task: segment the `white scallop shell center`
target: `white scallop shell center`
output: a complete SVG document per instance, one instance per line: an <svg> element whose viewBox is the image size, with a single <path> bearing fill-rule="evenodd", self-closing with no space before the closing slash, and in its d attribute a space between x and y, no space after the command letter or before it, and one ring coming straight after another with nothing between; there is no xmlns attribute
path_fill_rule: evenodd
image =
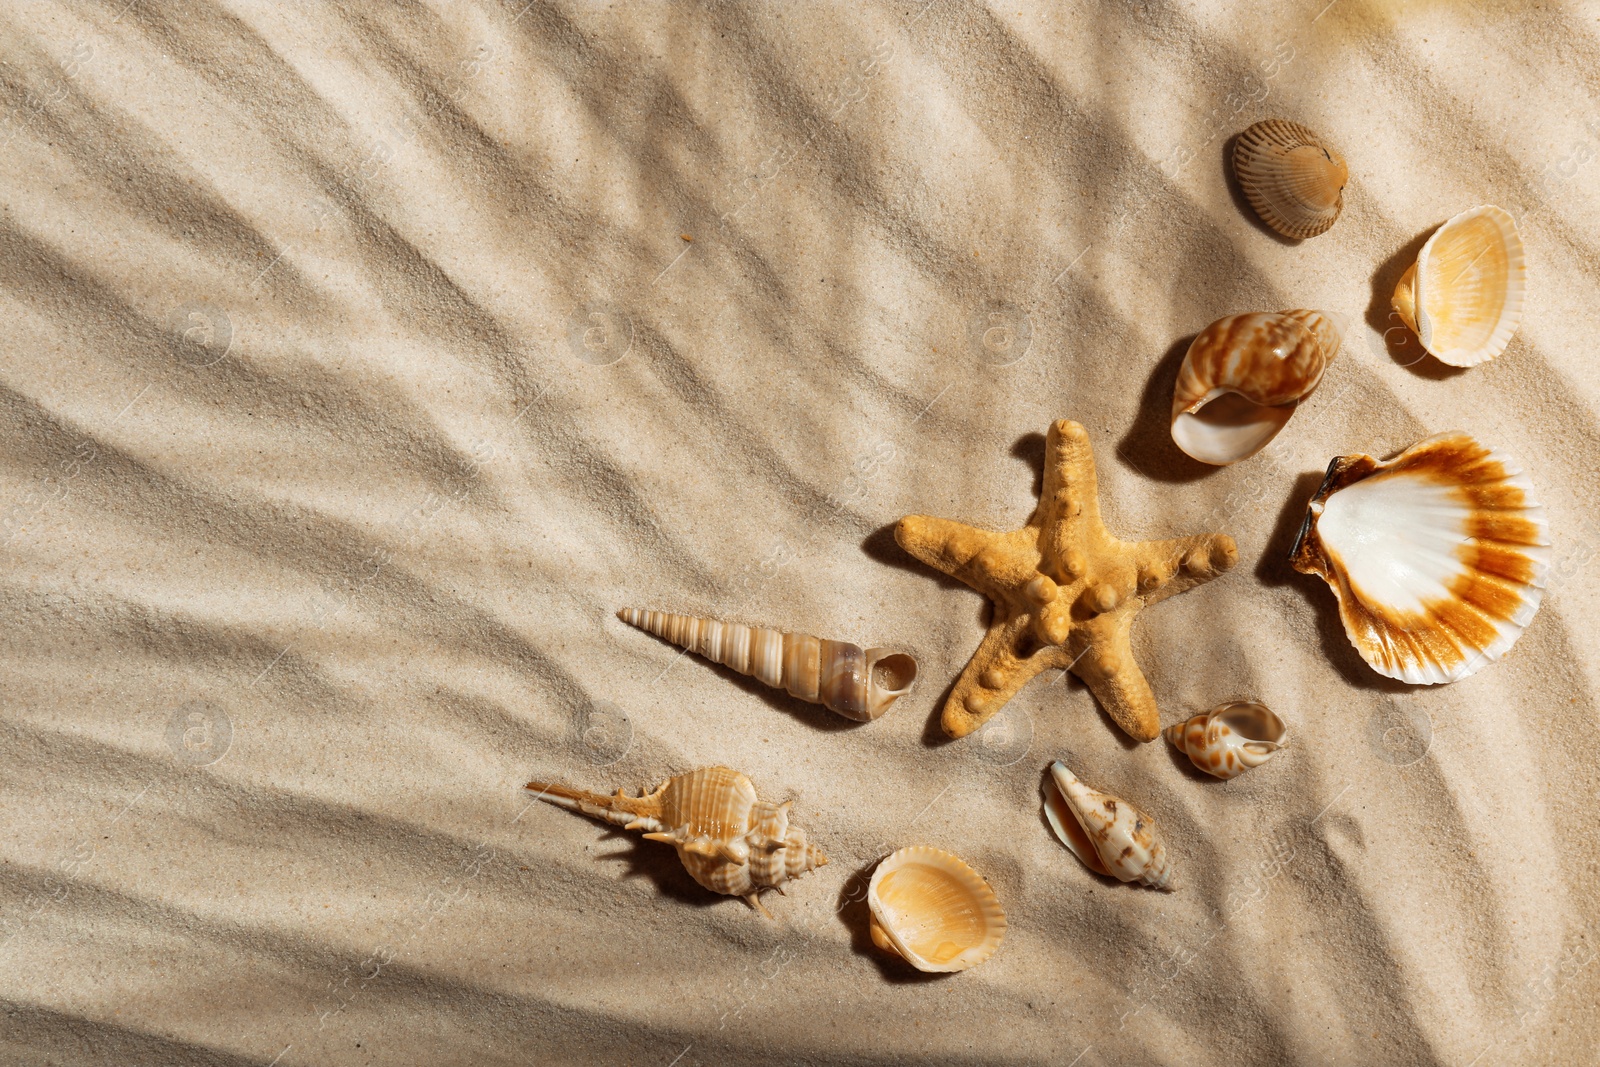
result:
<svg viewBox="0 0 1600 1067"><path fill-rule="evenodd" d="M1467 571L1457 551L1471 540L1467 532L1468 507L1451 487L1407 477L1378 475L1352 484L1328 496L1316 527L1323 546L1348 578L1354 594L1369 604L1380 604L1393 611L1424 614L1428 602L1449 596L1449 584Z"/></svg>

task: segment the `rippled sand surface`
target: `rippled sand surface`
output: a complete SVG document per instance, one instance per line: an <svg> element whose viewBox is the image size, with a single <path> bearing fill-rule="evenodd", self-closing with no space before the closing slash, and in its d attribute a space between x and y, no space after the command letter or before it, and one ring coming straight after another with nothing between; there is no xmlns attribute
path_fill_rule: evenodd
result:
<svg viewBox="0 0 1600 1067"><path fill-rule="evenodd" d="M1600 6L1584 3L1003 4L669 5L17 0L0 13L0 634L0 923L0 1061L21 1064L1477 1064L1588 1063L1600 1034L1596 737L1600 207ZM1140 616L1134 646L1170 724L1229 698L1263 699L1290 723L1293 747L1231 784L1200 779L1162 743L1132 746L1075 679L1041 676L982 735L944 744L936 713L987 624L980 597L902 555L887 528L907 512L1014 530L1034 508L1045 428L1058 417L1089 428L1107 524L1130 540L1223 530L1239 541L1238 569ZM1285 562L1307 498L1332 455L1390 451L1459 427L1519 457L1548 504L1557 560L1545 606L1508 657L1455 686L1416 690L1381 680L1349 648L1327 589ZM833 862L767 899L774 920L695 887L667 848L526 798L530 777L611 791L712 764L736 766L793 813ZM1225 313L1328 307L1356 324L1320 390L1265 453L1232 468L1203 470L1171 447L1164 416L1187 339ZM1527 241L1531 287L1524 327L1502 358L1462 373L1426 358L1388 311L1392 286L1434 226L1480 202L1510 209ZM855 727L622 625L622 606L688 611L914 651L919 688L877 723ZM877 857L909 843L954 850L991 880L1012 922L999 954L967 974L928 980L874 953L861 888ZM1343 219L1325 236L1293 245L1259 225L1223 166L1234 133L1275 114L1308 124L1344 150L1352 174ZM1095 878L1050 837L1038 807L1051 759L1151 812L1167 836L1180 889L1167 896Z"/></svg>

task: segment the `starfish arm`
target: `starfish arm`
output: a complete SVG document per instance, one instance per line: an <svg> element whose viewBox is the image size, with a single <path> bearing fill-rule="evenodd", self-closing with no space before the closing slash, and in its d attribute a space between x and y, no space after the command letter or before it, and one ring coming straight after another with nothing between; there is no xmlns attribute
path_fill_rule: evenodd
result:
<svg viewBox="0 0 1600 1067"><path fill-rule="evenodd" d="M1073 537L1083 526L1099 524L1097 473L1088 433L1081 424L1065 419L1053 422L1047 434L1046 455L1039 511L1040 524L1052 533L1057 541ZM1051 547L1065 549L1065 543Z"/></svg>
<svg viewBox="0 0 1600 1067"><path fill-rule="evenodd" d="M1065 667L1066 661L1064 650L1054 647L1042 648L1025 657L1018 657L1019 645L1026 643L1026 634L1031 622L1029 615L1021 614L992 626L955 684L942 713L942 725L949 737L960 738L972 733L996 714L1024 684L1049 667Z"/></svg>
<svg viewBox="0 0 1600 1067"><path fill-rule="evenodd" d="M1030 568L1006 551L1008 536L976 528L951 520L915 515L902 518L895 526L895 539L907 552L926 564L959 580L997 602L1010 599L1009 587L1017 581L1018 574Z"/></svg>
<svg viewBox="0 0 1600 1067"><path fill-rule="evenodd" d="M1138 592L1145 605L1150 605L1205 583L1233 568L1238 562L1238 551L1234 540L1226 534L1214 533L1139 544Z"/></svg>
<svg viewBox="0 0 1600 1067"><path fill-rule="evenodd" d="M895 526L895 539L904 550L926 564L955 577L968 562L996 540L999 535L950 520L911 514L902 518Z"/></svg>
<svg viewBox="0 0 1600 1067"><path fill-rule="evenodd" d="M1146 742L1154 740L1160 733L1159 711L1152 691L1134 657L1129 636L1132 618L1131 612L1090 634L1088 648L1074 663L1070 670L1084 681L1101 705L1121 729L1136 740Z"/></svg>

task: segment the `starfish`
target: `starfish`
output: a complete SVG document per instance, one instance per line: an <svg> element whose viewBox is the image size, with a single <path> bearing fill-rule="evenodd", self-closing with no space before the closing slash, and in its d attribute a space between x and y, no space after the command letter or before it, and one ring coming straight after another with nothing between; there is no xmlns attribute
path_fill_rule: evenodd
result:
<svg viewBox="0 0 1600 1067"><path fill-rule="evenodd" d="M1042 495L1033 515L1022 529L1004 533L985 531L950 520L914 515L901 518L895 529L896 540L910 555L978 590L996 603L992 625L953 689L941 716L948 735L963 738L996 714L1027 681L1049 667L1069 670L1083 680L1117 725L1136 740L1148 742L1159 736L1160 724L1156 700L1133 655L1129 634L1136 614L1143 607L1206 582L1234 566L1239 556L1232 537L1218 533L1162 541L1123 542L1103 526L1098 507L1096 469L1086 429L1075 421L1059 420L1048 431Z"/></svg>

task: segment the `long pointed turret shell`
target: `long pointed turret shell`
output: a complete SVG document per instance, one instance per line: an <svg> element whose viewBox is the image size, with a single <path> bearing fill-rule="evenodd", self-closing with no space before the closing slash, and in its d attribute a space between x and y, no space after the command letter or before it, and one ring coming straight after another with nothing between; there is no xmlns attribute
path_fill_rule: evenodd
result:
<svg viewBox="0 0 1600 1067"><path fill-rule="evenodd" d="M1233 165L1243 192L1260 217L1275 230L1290 238L1303 239L1322 234L1334 224L1342 209L1342 191L1349 177L1344 158L1306 126L1283 119L1269 119L1252 125L1239 136L1233 154Z"/></svg>
<svg viewBox="0 0 1600 1067"><path fill-rule="evenodd" d="M1171 432L1175 443L1192 458L1219 466L1249 458L1271 441L1287 422L1299 403L1318 387L1326 366L1339 352L1346 321L1337 313L1298 309L1274 313L1253 313L1230 316L1216 321L1198 334L1187 351L1178 375L1172 407Z"/></svg>
<svg viewBox="0 0 1600 1067"><path fill-rule="evenodd" d="M869 883L870 934L878 948L901 957L922 972L953 972L967 969L988 959L1000 945L1007 927L1005 915L988 883L966 863L949 853L921 845L898 850L880 862Z"/></svg>
<svg viewBox="0 0 1600 1067"><path fill-rule="evenodd" d="M536 781L525 787L555 805L596 817L629 830L642 831L647 839L672 844L689 874L700 885L719 894L740 896L770 918L758 898L760 889L774 888L828 861L806 838L804 831L788 824L790 803L776 804L760 800L748 776L720 765L669 778L650 794L630 798L620 789L612 796Z"/></svg>
<svg viewBox="0 0 1600 1067"><path fill-rule="evenodd" d="M1227 780L1263 763L1288 743L1287 728L1280 718L1263 704L1234 701L1168 728L1165 732L1167 739L1199 769L1218 778Z"/></svg>
<svg viewBox="0 0 1600 1067"><path fill-rule="evenodd" d="M1095 873L1171 891L1171 868L1152 819L1134 805L1086 786L1059 759L1051 765L1052 787L1046 787L1044 812L1056 836Z"/></svg>
<svg viewBox="0 0 1600 1067"><path fill-rule="evenodd" d="M917 663L910 655L883 648L862 649L857 645L736 623L640 609L624 609L616 613L621 620L777 688L783 688L797 698L822 705L853 721L871 721L881 716L895 700L909 692L917 675Z"/></svg>
<svg viewBox="0 0 1600 1067"><path fill-rule="evenodd" d="M1438 684L1466 677L1506 652L1531 621L1541 601L1549 565L1549 534L1544 508L1534 500L1534 487L1514 459L1459 432L1426 439L1385 462L1363 454L1336 457L1310 506L1290 559L1297 571L1321 575L1335 592L1346 632L1362 657L1380 674L1415 684Z"/></svg>
<svg viewBox="0 0 1600 1067"><path fill-rule="evenodd" d="M1402 320L1417 334L1424 348L1444 363L1465 368L1491 359L1504 351L1520 324L1526 284L1523 245L1511 215L1499 208L1488 204L1459 214L1444 223L1425 243L1415 264L1403 275L1394 294L1393 307Z"/></svg>

